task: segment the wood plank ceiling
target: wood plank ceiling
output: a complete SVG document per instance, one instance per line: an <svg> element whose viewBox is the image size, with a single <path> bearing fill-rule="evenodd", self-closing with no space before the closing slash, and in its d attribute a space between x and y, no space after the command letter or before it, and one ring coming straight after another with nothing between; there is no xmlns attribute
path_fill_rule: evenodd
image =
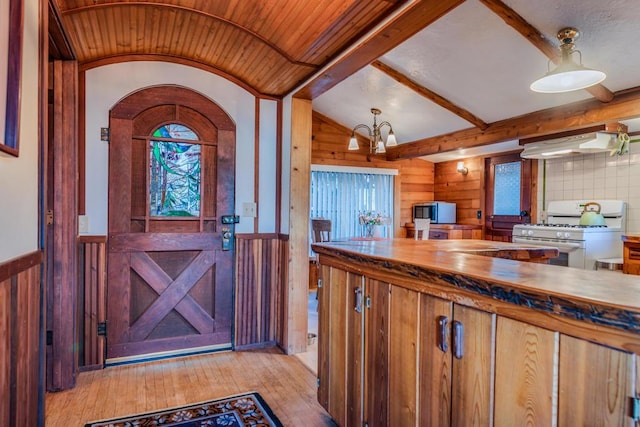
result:
<svg viewBox="0 0 640 427"><path fill-rule="evenodd" d="M387 0L353 0L315 1L285 0L256 1L236 0L176 0L132 1L98 0L52 0L82 70L110 63L134 60L165 60L191 65L223 75L241 84L255 93L268 97L279 97L286 94L321 68L348 46L372 28L404 2Z"/></svg>

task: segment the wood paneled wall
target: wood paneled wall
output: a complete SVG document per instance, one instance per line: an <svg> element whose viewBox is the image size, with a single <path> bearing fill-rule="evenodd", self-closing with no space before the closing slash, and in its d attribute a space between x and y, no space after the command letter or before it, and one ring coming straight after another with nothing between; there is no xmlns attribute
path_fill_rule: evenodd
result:
<svg viewBox="0 0 640 427"><path fill-rule="evenodd" d="M413 159L389 162L378 156L368 154L368 142L364 138L360 140L360 151L348 151L347 146L351 134L351 130L323 115L314 111L313 120L312 164L318 164L380 168L389 168L398 169L399 192L396 196L400 206L396 214L398 218L394 231L396 236L401 236L404 231L398 227L412 221L412 206L417 203L434 200L434 164L420 159Z"/></svg>
<svg viewBox="0 0 640 427"><path fill-rule="evenodd" d="M105 356L105 336L99 336L97 332L98 324L106 321L106 236L79 236L78 241L78 308L78 340L80 344L79 357L78 361L80 370L100 369L104 366Z"/></svg>
<svg viewBox="0 0 640 427"><path fill-rule="evenodd" d="M273 234L237 234L236 239L236 278L235 301L235 325L234 344L236 349L246 348L264 345L272 345L278 342L283 343L283 294L287 278L288 244L286 238Z"/></svg>
<svg viewBox="0 0 640 427"><path fill-rule="evenodd" d="M36 426L40 417L39 411L43 408L39 405L39 399L43 397L42 380L39 369L41 361L41 273L42 253L38 251L0 264L0 426Z"/></svg>
<svg viewBox="0 0 640 427"><path fill-rule="evenodd" d="M457 223L466 224L483 225L483 219L477 219L477 211L484 209L483 205L484 189L484 161L482 157L469 158L464 159L464 163L468 170L467 176L457 172L457 161L442 162L435 165L435 189L434 194L435 200L451 202L456 203ZM482 218L484 218L484 212L482 212Z"/></svg>

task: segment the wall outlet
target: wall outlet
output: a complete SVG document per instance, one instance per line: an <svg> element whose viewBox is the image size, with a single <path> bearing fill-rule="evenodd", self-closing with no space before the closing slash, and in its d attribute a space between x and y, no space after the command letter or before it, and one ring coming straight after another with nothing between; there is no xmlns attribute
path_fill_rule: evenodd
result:
<svg viewBox="0 0 640 427"><path fill-rule="evenodd" d="M477 211L476 215L477 219L481 219L482 217L482 212L481 210L477 210Z"/></svg>
<svg viewBox="0 0 640 427"><path fill-rule="evenodd" d="M245 217L251 217L255 218L256 216L256 203L252 202L245 202L243 203L242 216Z"/></svg>
<svg viewBox="0 0 640 427"><path fill-rule="evenodd" d="M89 231L89 219L87 215L79 215L78 218L78 232L81 233L88 233Z"/></svg>

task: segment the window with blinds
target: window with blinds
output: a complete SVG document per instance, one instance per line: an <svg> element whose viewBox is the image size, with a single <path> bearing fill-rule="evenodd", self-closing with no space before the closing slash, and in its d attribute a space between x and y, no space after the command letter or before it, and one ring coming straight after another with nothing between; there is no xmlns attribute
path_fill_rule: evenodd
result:
<svg viewBox="0 0 640 427"><path fill-rule="evenodd" d="M393 206L393 177L396 171L354 172L330 170L315 170L312 167L311 182L310 213L311 218L321 217L332 221L332 239L337 240L351 237L364 236L365 226L360 223L360 215L364 213L372 213L379 214L386 219L386 224L392 224ZM384 232L386 237L392 237L392 226L386 226Z"/></svg>

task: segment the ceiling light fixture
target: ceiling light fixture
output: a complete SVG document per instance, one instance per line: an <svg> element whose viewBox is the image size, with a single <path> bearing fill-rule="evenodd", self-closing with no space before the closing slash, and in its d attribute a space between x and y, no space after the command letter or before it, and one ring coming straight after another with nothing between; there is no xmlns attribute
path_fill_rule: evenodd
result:
<svg viewBox="0 0 640 427"><path fill-rule="evenodd" d="M353 129L348 148L350 150L359 150L359 145L355 133L357 129L365 128L368 132L369 138L369 150L371 154L378 154L387 152L385 147L392 147L397 145L397 141L391 125L388 121L383 121L378 125L376 116L381 114L381 110L377 108L371 108L370 112L374 115L373 128L371 128L364 124L358 124ZM382 140L381 129L384 126L388 126L389 130L386 142L385 144Z"/></svg>
<svg viewBox="0 0 640 427"><path fill-rule="evenodd" d="M586 88L602 82L606 78L606 74L600 71L587 68L582 65L581 51L575 49L574 41L578 38L580 34L577 28L569 27L563 29L558 32L557 37L561 43L559 47L561 52L561 58L560 63L552 72L549 68L551 60L548 63L548 72L542 77L531 84L530 88L532 91L544 93L559 93L572 91ZM577 65L571 58L572 53L578 53L580 61Z"/></svg>

